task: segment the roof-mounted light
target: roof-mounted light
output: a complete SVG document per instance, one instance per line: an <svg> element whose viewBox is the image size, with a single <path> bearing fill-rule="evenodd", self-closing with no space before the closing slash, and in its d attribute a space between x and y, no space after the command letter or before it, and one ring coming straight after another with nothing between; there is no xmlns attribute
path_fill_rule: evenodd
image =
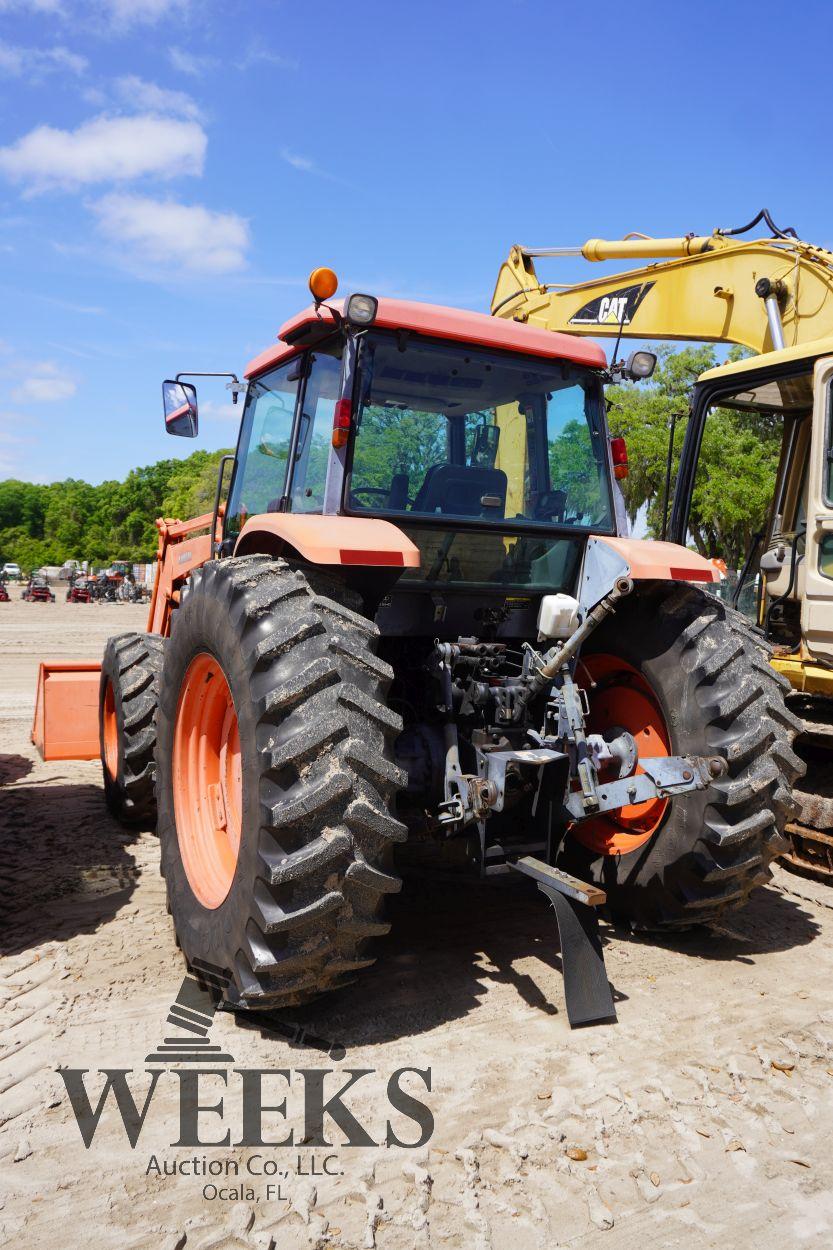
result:
<svg viewBox="0 0 833 1250"><path fill-rule="evenodd" d="M633 380L641 380L649 378L653 375L657 362L657 357L655 353L644 350L636 350L631 353L626 363L624 372L626 376Z"/></svg>
<svg viewBox="0 0 833 1250"><path fill-rule="evenodd" d="M375 297L365 294L353 294L347 301L344 314L347 322L357 326L364 326L372 324L376 317L378 310L378 301Z"/></svg>

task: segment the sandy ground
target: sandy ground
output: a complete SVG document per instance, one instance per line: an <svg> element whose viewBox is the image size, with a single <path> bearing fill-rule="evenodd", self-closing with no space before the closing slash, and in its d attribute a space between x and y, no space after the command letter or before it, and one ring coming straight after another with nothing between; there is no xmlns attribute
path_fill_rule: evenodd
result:
<svg viewBox="0 0 833 1250"><path fill-rule="evenodd" d="M240 1147L239 1075L208 1079L200 1103L213 1104L224 1094L230 1145L178 1149L179 1079L169 1070L159 1078L135 1150L110 1099L90 1148L85 1150L58 1068L86 1069L93 1107L101 1087L100 1069L125 1069L140 1108L151 1081L144 1059L172 1029L164 1021L185 973L165 909L153 831L123 832L105 815L97 764L42 764L27 740L39 656L98 657L108 634L142 626L142 608L59 604L0 604L1 737L0 866L4 903L0 1046L0 1244L28 1247L336 1247L614 1248L830 1246L833 1233L829 1148L833 1125L833 897L782 870L727 927L658 945L607 934L606 959L618 1002L619 1024L571 1032L565 1016L554 921L541 897L523 881L478 887L410 878L392 910L395 930L380 946L380 960L352 989L292 1016L290 1023L346 1049L343 1060L221 1012L210 1034L241 1068L288 1069L292 1083L275 1077L264 1103L287 1101L286 1117L264 1114L264 1136L276 1140L294 1128L296 1146ZM431 1093L413 1075L402 1082L434 1114L434 1132L425 1148L349 1147L329 1120L330 1151L305 1144L301 1069L338 1068L327 1096L342 1084L343 1070L368 1069L344 1100L377 1142L389 1117L399 1137L414 1140L415 1123L390 1109L385 1092L390 1073L405 1066L431 1070ZM153 1155L163 1165L195 1159L240 1165L240 1179L146 1175ZM223 1136L217 1113L201 1113L202 1140ZM248 1176L266 1160L279 1171L277 1177Z"/></svg>

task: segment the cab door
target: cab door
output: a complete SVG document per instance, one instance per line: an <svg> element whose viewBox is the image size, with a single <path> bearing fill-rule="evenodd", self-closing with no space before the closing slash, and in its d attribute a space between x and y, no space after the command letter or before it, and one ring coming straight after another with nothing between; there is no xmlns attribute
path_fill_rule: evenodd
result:
<svg viewBox="0 0 833 1250"><path fill-rule="evenodd" d="M801 613L802 635L813 657L833 660L833 357L826 357L816 363L814 373L813 417L807 499L807 522L804 591Z"/></svg>

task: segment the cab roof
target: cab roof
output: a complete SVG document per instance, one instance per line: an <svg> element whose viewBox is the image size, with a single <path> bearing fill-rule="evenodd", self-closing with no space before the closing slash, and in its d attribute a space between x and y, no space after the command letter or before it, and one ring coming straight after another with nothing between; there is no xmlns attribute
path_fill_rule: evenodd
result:
<svg viewBox="0 0 833 1250"><path fill-rule="evenodd" d="M533 356L560 359L595 368L605 368L606 354L597 344L570 334L549 331L482 313L412 301L380 298L374 326L391 329L408 329L428 337L454 340L479 346L525 353ZM246 366L245 377L251 378L274 366L291 355L303 345L296 341L304 326L320 321L336 325L330 310L322 306L318 313L311 305L283 324L278 333L279 342L256 357ZM341 311L343 302L334 305Z"/></svg>
<svg viewBox="0 0 833 1250"><path fill-rule="evenodd" d="M820 356L833 355L833 337L829 336L798 345L755 355L736 362L729 362L706 371L698 378L698 382L707 382L728 378L764 368L772 368L806 361L808 369Z"/></svg>

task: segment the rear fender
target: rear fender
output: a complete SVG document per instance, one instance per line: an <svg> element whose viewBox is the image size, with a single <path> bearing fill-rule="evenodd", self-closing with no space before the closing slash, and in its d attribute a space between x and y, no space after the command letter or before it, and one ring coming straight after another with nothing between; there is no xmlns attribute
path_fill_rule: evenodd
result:
<svg viewBox="0 0 833 1250"><path fill-rule="evenodd" d="M720 581L720 573L708 560L698 554L674 543L618 537L592 536L588 541L584 559L579 599L586 612L600 601L613 587L618 578L625 577L636 580L693 582L711 584Z"/></svg>
<svg viewBox="0 0 833 1250"><path fill-rule="evenodd" d="M399 569L420 567L420 551L398 527L383 519L310 514L268 513L254 516L247 520L238 538L234 551L235 556L265 552L278 555L295 553L309 563L330 566Z"/></svg>

